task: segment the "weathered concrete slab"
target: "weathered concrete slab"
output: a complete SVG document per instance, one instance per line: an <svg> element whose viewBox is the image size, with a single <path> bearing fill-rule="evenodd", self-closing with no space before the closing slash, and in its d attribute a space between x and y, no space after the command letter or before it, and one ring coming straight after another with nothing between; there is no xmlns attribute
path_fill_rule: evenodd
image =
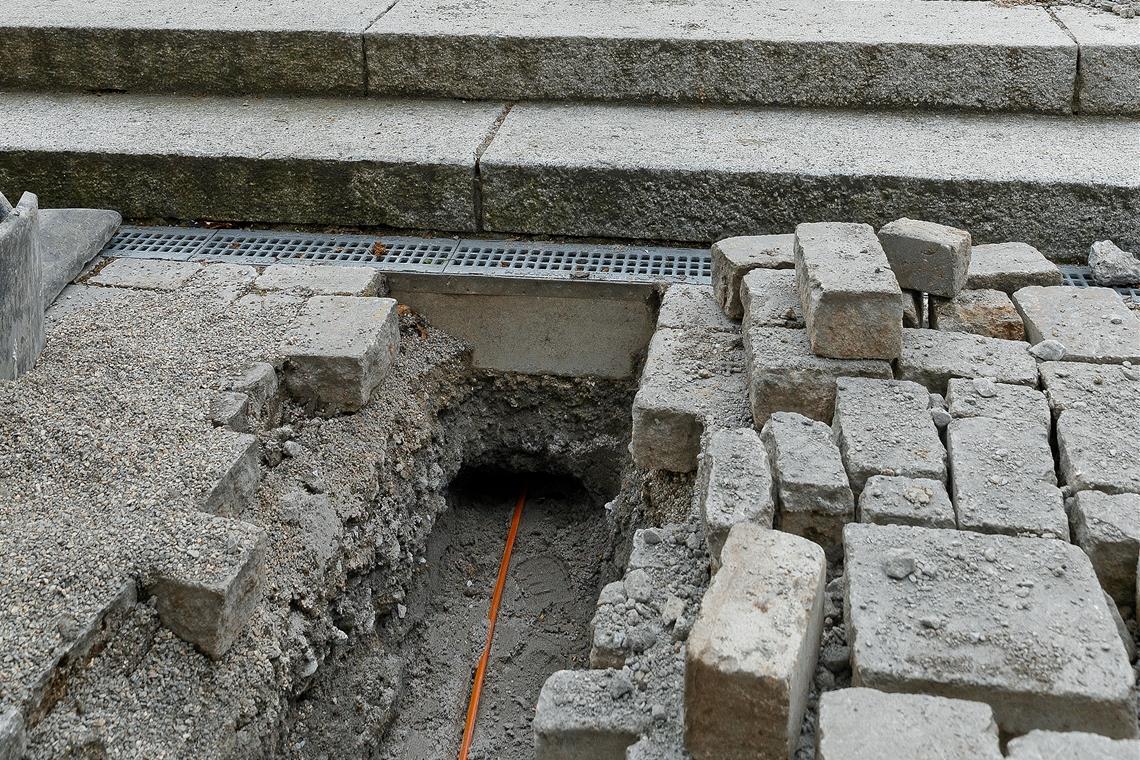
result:
<svg viewBox="0 0 1140 760"><path fill-rule="evenodd" d="M1115 740L1093 734L1081 732L1059 732L1036 730L1011 740L1008 747L1008 760L1094 760L1133 760L1140 751L1140 741L1132 740Z"/></svg>
<svg viewBox="0 0 1140 760"><path fill-rule="evenodd" d="M962 291L952 299L931 299L930 319L932 328L946 331L967 333L1005 340L1025 341L1024 324L1009 295L999 290L987 289L971 289Z"/></svg>
<svg viewBox="0 0 1140 760"><path fill-rule="evenodd" d="M657 321L657 328L712 330L739 334L740 327L725 314L715 299L713 288L706 285L674 284L669 286L662 299Z"/></svg>
<svg viewBox="0 0 1140 760"><path fill-rule="evenodd" d="M741 292L743 278L754 269L794 269L794 234L760 236L741 236L723 239L714 243L710 248L714 294L726 315L733 319L742 319L744 314Z"/></svg>
<svg viewBox="0 0 1140 760"><path fill-rule="evenodd" d="M914 527L852 524L845 531L846 617L855 684L892 692L931 693L990 704L1002 731L1017 735L1036 728L1091 731L1118 738L1130 738L1137 734L1137 719L1131 692L1133 674L1089 560L1079 548L1063 542Z"/></svg>
<svg viewBox="0 0 1140 760"><path fill-rule="evenodd" d="M753 325L763 327L779 327L793 329L802 329L806 326L796 287L796 276L794 271L759 269L751 272L743 278L740 291L740 298L744 308L744 330L746 331Z"/></svg>
<svg viewBox="0 0 1140 760"><path fill-rule="evenodd" d="M833 427L853 491L858 495L869 477L876 475L889 475L931 479L945 483L947 478L946 453L931 415L929 393L925 388L913 382L843 377L838 380L835 413Z"/></svg>
<svg viewBox="0 0 1140 760"><path fill-rule="evenodd" d="M81 273L86 264L95 258L114 234L121 222L121 215L116 211L92 209L42 209L40 213L40 246L43 265L43 301L45 310L71 281Z"/></svg>
<svg viewBox="0 0 1140 760"><path fill-rule="evenodd" d="M965 333L925 329L904 329L902 352L895 367L899 378L923 384L933 392L944 393L951 378L986 378L997 382L1036 386L1038 378L1036 362L1028 352L1029 345L1024 342L1003 340Z"/></svg>
<svg viewBox="0 0 1140 760"><path fill-rule="evenodd" d="M1037 248L1022 242L1007 242L973 246L966 287L972 289L994 289L1010 294L1023 287L1061 285L1064 279L1056 264L1048 260Z"/></svg>
<svg viewBox="0 0 1140 760"><path fill-rule="evenodd" d="M868 479L860 495L858 504L859 522L882 525L894 524L934 528L957 528L954 506L943 482L934 479L876 475Z"/></svg>
<svg viewBox="0 0 1140 760"><path fill-rule="evenodd" d="M1078 258L1092 240L1110 237L1124 247L1140 245L1140 153L1134 121L1112 119L1044 118L1028 115L925 115L802 110L765 110L532 103L515 105L480 161L486 228L493 231L703 241L744 234L785 233L801 222L844 220L865 222L877 227L901 216L919 216L969 230L977 242L1022 239L1053 255Z"/></svg>
<svg viewBox="0 0 1140 760"><path fill-rule="evenodd" d="M87 283L109 287L164 291L172 291L184 286L204 265L198 262L121 258L110 261L93 276L87 279Z"/></svg>
<svg viewBox="0 0 1140 760"><path fill-rule="evenodd" d="M33 186L39 189L45 205L114 208L131 217L250 220L276 222L375 225L460 230L475 229L475 205L472 189L476 153L502 109L493 103L265 98L255 100L132 95L50 95L0 94L0 112L5 113L5 132L0 138L0 187Z"/></svg>
<svg viewBox="0 0 1140 760"><path fill-rule="evenodd" d="M625 0L600 6L588 2L499 0L474 7L458 6L439 0L398 3L365 35L370 88L380 93L473 98L651 100L763 104L908 107L941 106L969 109L1069 111L1076 66L1076 47L1038 8L1027 12L945 1L931 6L794 2L772 7L718 0L662 5L645 0Z"/></svg>
<svg viewBox="0 0 1140 760"><path fill-rule="evenodd" d="M1085 490L1074 495L1070 509L1073 542L1080 546L1089 556L1104 590L1121 606L1131 606L1135 600L1137 592L1137 566L1140 555L1140 494L1109 495L1097 491Z"/></svg>
<svg viewBox="0 0 1140 760"><path fill-rule="evenodd" d="M643 468L687 472L696 471L702 436L708 429L745 427L752 423L747 407L743 352L740 336L731 333L662 328L653 335L638 391L634 401L631 452L636 463Z"/></svg>
<svg viewBox="0 0 1140 760"><path fill-rule="evenodd" d="M1119 293L1111 289L1098 287L1082 288L1056 287L1026 287L1015 292L1012 298L1025 323L1028 342L1035 344L1047 340L1056 340L1064 346L1064 360L1081 361L1099 363L1128 361L1140 364L1140 319L1123 301Z"/></svg>
<svg viewBox="0 0 1140 760"><path fill-rule="evenodd" d="M16 207L12 209L6 199L0 202L5 212L0 217L0 380L14 380L29 371L35 364L44 346L43 270L39 229L39 204L36 194L24 193Z"/></svg>
<svg viewBox="0 0 1140 760"><path fill-rule="evenodd" d="M650 718L646 710L638 708L632 683L623 672L612 670L562 670L554 673L545 682L539 695L533 723L536 760L625 760L627 747L637 741Z"/></svg>
<svg viewBox="0 0 1140 760"><path fill-rule="evenodd" d="M373 391L383 379L391 365L399 348L399 334L395 300L386 298L331 296L314 296L307 301L285 337L279 350L285 362L285 382L291 393L315 405L320 412L330 414L355 411L367 404Z"/></svg>
<svg viewBox="0 0 1140 760"><path fill-rule="evenodd" d="M826 562L821 548L804 538L741 523L733 528L721 554L722 565L707 590L687 644L685 676L685 746L696 760L790 757L798 740L822 631Z"/></svg>
<svg viewBox="0 0 1140 760"><path fill-rule="evenodd" d="M1080 46L1079 78L1077 83L1078 107L1082 113L1140 113L1140 21L1107 15L1099 10L1079 7L1058 7L1055 14Z"/></svg>
<svg viewBox="0 0 1140 760"><path fill-rule="evenodd" d="M755 423L761 426L774 411L796 412L820 421L831 422L834 407L837 378L846 376L888 379L892 377L891 363L880 360L842 360L816 356L811 350L806 331L750 325L744 334L744 347L748 377L748 395Z"/></svg>
<svg viewBox="0 0 1140 760"><path fill-rule="evenodd" d="M779 499L780 530L803 536L825 547L837 546L841 542L843 526L855 518L854 499L840 452L834 441L828 424L793 413L775 412L763 426L762 437L775 473Z"/></svg>
<svg viewBox="0 0 1140 760"><path fill-rule="evenodd" d="M6 42L0 53L0 87L15 89L220 93L277 92L328 94L361 94L364 89L364 65L360 34L386 7L376 0L351 0L323 9L298 0L262 0L246 3L200 4L163 0L100 0L93 2L24 3L8 7L0 31Z"/></svg>
<svg viewBox="0 0 1140 760"><path fill-rule="evenodd" d="M900 356L903 300L900 288L874 230L868 225L840 223L798 224L795 235L796 282L812 352L818 355L843 359L893 359Z"/></svg>
<svg viewBox="0 0 1140 760"><path fill-rule="evenodd" d="M738 523L749 523L772 528L776 510L776 486L766 448L753 428L715 430L708 438L700 460L695 488L709 552L715 564L719 564L721 550L732 527Z"/></svg>
<svg viewBox="0 0 1140 760"><path fill-rule="evenodd" d="M1001 760L998 731L990 706L982 703L924 695L891 694L863 688L849 688L825 693L821 696L817 744L818 760L924 760L937 757L941 760Z"/></svg>
<svg viewBox="0 0 1140 760"><path fill-rule="evenodd" d="M267 267L256 280L255 288L268 291L285 291L319 295L375 296L385 288L383 274L378 270L366 267L354 267L323 265L313 266L282 264L274 264Z"/></svg>
<svg viewBox="0 0 1140 760"><path fill-rule="evenodd" d="M965 286L972 242L969 232L933 222L903 218L891 222L881 228L878 235L896 278L902 288L948 298L955 296Z"/></svg>

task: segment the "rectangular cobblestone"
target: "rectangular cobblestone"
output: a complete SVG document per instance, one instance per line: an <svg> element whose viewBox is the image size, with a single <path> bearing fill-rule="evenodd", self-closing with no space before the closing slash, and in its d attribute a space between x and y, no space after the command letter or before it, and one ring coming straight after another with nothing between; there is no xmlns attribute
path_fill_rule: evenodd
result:
<svg viewBox="0 0 1140 760"><path fill-rule="evenodd" d="M999 290L987 289L970 289L961 291L951 299L931 299L931 327L940 330L967 333L1006 340L1025 341L1024 324L1009 295Z"/></svg>
<svg viewBox="0 0 1140 760"><path fill-rule="evenodd" d="M1029 286L1048 286L1061 285L1063 281L1062 273L1057 266L1030 244L1019 242L1006 242L972 247L966 287L970 289L994 289L1010 294L1021 288Z"/></svg>
<svg viewBox="0 0 1140 760"><path fill-rule="evenodd" d="M1056 286L1052 287L1026 287L1015 292L1012 298L1025 323L1027 339L1032 345L1047 340L1055 340L1064 346L1063 360L1099 363L1140 362L1140 317L1126 306L1119 293L1109 288L1090 287L1082 288Z"/></svg>
<svg viewBox="0 0 1140 760"><path fill-rule="evenodd" d="M614 670L562 670L554 673L545 682L539 695L533 722L536 760L625 760L627 748L638 740L647 723L647 715L637 707L633 685L626 674Z"/></svg>
<svg viewBox="0 0 1140 760"><path fill-rule="evenodd" d="M898 378L924 384L931 391L945 393L950 378L987 378L999 382L1036 386L1038 379L1036 360L1027 352L1029 345L1023 342L1002 340L964 333L925 329L904 329L902 351L896 365Z"/></svg>
<svg viewBox="0 0 1140 760"><path fill-rule="evenodd" d="M313 266L286 264L274 264L267 267L256 280L256 287L262 290L295 292L318 295L375 296L382 293L385 288L383 275L380 271L367 267L352 267L328 265Z"/></svg>
<svg viewBox="0 0 1140 760"><path fill-rule="evenodd" d="M674 284L668 287L662 299L657 321L657 328L711 330L739 334L740 327L725 314L715 299L713 289L708 285Z"/></svg>
<svg viewBox="0 0 1140 760"><path fill-rule="evenodd" d="M1095 491L1081 491L1074 495L1070 508L1070 513L1073 541L1088 554L1102 586L1118 605L1131 607L1137 596L1137 565L1140 560L1140 494L1109 495Z"/></svg>
<svg viewBox="0 0 1140 760"><path fill-rule="evenodd" d="M954 507L943 483L932 479L877 475L867 480L859 499L859 522L883 525L889 524L908 525L933 528L957 528Z"/></svg>
<svg viewBox="0 0 1140 760"><path fill-rule="evenodd" d="M1075 491L1092 489L1110 493L1140 493L1140 448L1135 444L1140 438L1140 410L1133 408L1120 410L1081 411L1075 409L1064 411L1056 421L1056 433L1060 471L1066 485Z"/></svg>
<svg viewBox="0 0 1140 760"><path fill-rule="evenodd" d="M972 243L970 232L932 222L903 218L888 223L879 230L878 236L900 287L952 299L965 285Z"/></svg>
<svg viewBox="0 0 1140 760"><path fill-rule="evenodd" d="M1008 747L1007 760L1133 760L1140 755L1140 740L1115 740L1093 734L1078 731L1062 732L1036 730L1010 740Z"/></svg>
<svg viewBox="0 0 1140 760"><path fill-rule="evenodd" d="M697 497L709 551L715 563L719 564L721 550L730 530L735 524L745 522L772 528L776 507L776 488L771 469L768 453L757 432L751 428L717 430L712 432L702 453L697 476Z"/></svg>
<svg viewBox="0 0 1140 760"><path fill-rule="evenodd" d="M802 329L806 327L796 287L796 276L794 271L758 269L751 272L743 278L741 289L741 299L744 309L744 330L748 330L750 326Z"/></svg>
<svg viewBox="0 0 1140 760"><path fill-rule="evenodd" d="M949 413L955 418L982 417L1011 422L1029 423L1048 433L1051 426L1051 413L1045 396L1041 391L1027 386L993 382L985 378L967 379L952 378L948 384L947 401Z"/></svg>
<svg viewBox="0 0 1140 760"><path fill-rule="evenodd" d="M741 286L746 275L756 269L794 269L794 234L742 236L723 239L713 244L711 250L713 288L716 299L728 317L739 320L744 316L744 305L742 301Z"/></svg>

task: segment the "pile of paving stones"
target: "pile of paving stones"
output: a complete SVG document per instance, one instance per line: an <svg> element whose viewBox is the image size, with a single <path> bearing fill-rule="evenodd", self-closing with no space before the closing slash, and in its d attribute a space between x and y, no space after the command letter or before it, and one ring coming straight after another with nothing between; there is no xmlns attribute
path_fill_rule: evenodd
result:
<svg viewBox="0 0 1140 760"><path fill-rule="evenodd" d="M684 710L662 717L676 739L653 757L826 759L1133 758L1140 756L1133 666L1140 542L1140 321L1114 289L1064 287L1060 270L1031 246L1015 242L974 246L968 231L901 218L877 231L864 224L803 223L794 234L726 239L713 246L713 287L677 285L667 290L633 410L632 457L645 470L687 473L693 483L692 515L705 537L700 569L712 574L694 621L672 640L685 641L682 673L673 673L669 688ZM632 566L623 583L604 593L595 630L595 672L553 677L537 709L539 759L618 759L647 733L646 699L612 699L634 653L652 652L666 627L647 637L617 625L640 570ZM594 698L573 698L575 677Z"/></svg>

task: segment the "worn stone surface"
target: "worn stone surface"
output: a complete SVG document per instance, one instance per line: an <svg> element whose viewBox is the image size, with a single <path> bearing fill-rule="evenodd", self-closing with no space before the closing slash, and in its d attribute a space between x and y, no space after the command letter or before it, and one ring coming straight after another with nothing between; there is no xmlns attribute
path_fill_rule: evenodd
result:
<svg viewBox="0 0 1140 760"><path fill-rule="evenodd" d="M933 528L956 528L956 521L954 508L943 482L933 479L875 475L868 479L860 495L858 509L860 522L883 525L889 524L908 525Z"/></svg>
<svg viewBox="0 0 1140 760"><path fill-rule="evenodd" d="M1062 6L1055 9L1058 18L1080 46L1078 88L1078 106L1082 113L1140 113L1140 23L1135 18L1127 19L1106 15L1098 9Z"/></svg>
<svg viewBox="0 0 1140 760"><path fill-rule="evenodd" d="M874 475L890 475L933 479L944 483L947 477L946 454L929 410L929 394L925 388L909 381L877 380L844 377L839 380L833 427L853 491L859 495L868 478Z"/></svg>
<svg viewBox="0 0 1140 760"><path fill-rule="evenodd" d="M395 300L368 297L314 296L306 302L279 349L285 361L285 382L290 392L328 414L356 411L369 401L373 391L384 378L398 350L399 340Z"/></svg>
<svg viewBox="0 0 1140 760"><path fill-rule="evenodd" d="M1056 422L1056 433L1060 473L1066 485L1075 491L1091 489L1111 493L1140 493L1140 449L1136 445L1140 431L1140 412L1134 407L1118 410L1067 410L1061 413Z"/></svg>
<svg viewBox="0 0 1140 760"><path fill-rule="evenodd" d="M1074 495L1070 509L1073 542L1080 546L1089 556L1102 586L1118 605L1127 606L1133 605L1137 592L1137 564L1140 553L1140 494L1110 495L1086 489Z"/></svg>
<svg viewBox="0 0 1140 760"><path fill-rule="evenodd" d="M0 218L0 380L13 380L28 372L35 364L45 344L44 313L42 296L43 272L39 227L39 204L37 196L31 193L24 193L16 207ZM10 206L5 199L3 206Z"/></svg>
<svg viewBox="0 0 1140 760"><path fill-rule="evenodd" d="M688 641L685 676L685 746L696 760L726 760L790 756L796 745L816 661L822 628L826 563L821 548L802 538L748 524L734 526L721 554L722 566L712 580Z"/></svg>
<svg viewBox="0 0 1140 760"><path fill-rule="evenodd" d="M840 452L834 441L829 425L795 413L775 412L764 425L761 436L767 448L776 476L779 500L779 525L781 530L801 535L826 547L835 546L841 541L843 526L854 519L854 499Z"/></svg>
<svg viewBox="0 0 1140 760"><path fill-rule="evenodd" d="M43 302L45 311L68 284L81 273L84 267L97 256L114 234L121 223L121 216L117 211L90 209L42 209L40 213L40 248L43 265Z"/></svg>
<svg viewBox="0 0 1140 760"><path fill-rule="evenodd" d="M1140 361L1140 318L1124 304L1120 294L1108 288L1026 287L1013 293L1013 300L1025 323L1027 338L1032 345L1048 339L1059 341L1065 348L1064 359L1071 361L1104 362Z"/></svg>
<svg viewBox="0 0 1140 760"><path fill-rule="evenodd" d="M1020 241L973 246L966 287L970 289L994 289L1010 294L1024 287L1061 285L1064 280L1058 267L1033 246Z"/></svg>
<svg viewBox="0 0 1140 760"><path fill-rule="evenodd" d="M812 351L821 356L852 359L895 359L901 352L902 294L874 230L867 225L840 223L810 223L797 226L795 237L796 282Z"/></svg>
<svg viewBox="0 0 1140 760"><path fill-rule="evenodd" d="M987 378L997 382L1036 386L1038 378L1036 362L1028 352L1028 343L1011 341L964 333L925 329L904 329L902 353L896 365L897 377L925 385L931 391L945 393L950 378Z"/></svg>
<svg viewBox="0 0 1140 760"><path fill-rule="evenodd" d="M261 290L299 292L304 294L358 296L376 296L384 290L384 279L381 271L368 267L354 267L327 265L314 266L283 264L274 264L267 267L257 278L255 287Z"/></svg>
<svg viewBox="0 0 1140 760"><path fill-rule="evenodd" d="M748 395L755 424L762 426L772 412L779 411L796 412L828 423L833 416L836 378L846 376L860 376L887 379L892 377L891 364L881 360L841 360L817 356L812 352L806 331L780 328L768 328L750 324L744 335L744 347L748 376Z"/></svg>
<svg viewBox="0 0 1140 760"><path fill-rule="evenodd" d="M743 236L728 238L716 242L710 247L714 296L728 317L739 320L743 318L745 306L742 301L741 285L746 275L756 269L794 269L794 234Z"/></svg>
<svg viewBox="0 0 1140 760"><path fill-rule="evenodd" d="M806 326L796 287L796 276L793 270L779 270L759 269L751 272L743 278L740 291L744 312L744 327L746 331L753 325L764 327L779 327L793 329L801 329Z"/></svg>
<svg viewBox="0 0 1140 760"><path fill-rule="evenodd" d="M9 708L0 713L0 760L19 760L23 757L26 744L26 735L24 721L18 710L14 708Z"/></svg>
<svg viewBox="0 0 1140 760"><path fill-rule="evenodd" d="M113 287L165 291L177 290L199 271L203 265L197 262L122 258L111 261L86 281L91 284Z"/></svg>
<svg viewBox="0 0 1140 760"><path fill-rule="evenodd" d="M755 524L768 528L772 527L776 509L776 485L772 473L768 452L754 428L714 430L708 438L707 446L703 449L696 482L697 497L709 552L715 562L719 562L721 550L732 526L742 522Z"/></svg>
<svg viewBox="0 0 1140 760"><path fill-rule="evenodd" d="M1102 736L1078 731L1062 732L1036 730L1011 740L1008 746L1007 760L1133 760L1140 752L1140 741L1132 740L1115 740Z"/></svg>
<svg viewBox="0 0 1140 760"><path fill-rule="evenodd" d="M627 747L636 742L650 718L635 707L633 684L624 672L613 670L561 670L551 675L544 684L537 703L533 724L536 760L625 760Z"/></svg>
<svg viewBox="0 0 1140 760"><path fill-rule="evenodd" d="M948 409L952 417L958 418L971 417L986 417L1003 421L1031 423L1047 434L1051 424L1050 410L1045 396L1042 392L1027 386L993 382L985 378L969 379L956 379L949 380L947 397Z"/></svg>
<svg viewBox="0 0 1140 760"><path fill-rule="evenodd" d="M750 424L745 386L744 359L740 336L732 333L664 328L654 333L633 407L633 427L631 449L635 462L642 468L689 472L696 470L702 435L705 431L721 427L741 427Z"/></svg>
<svg viewBox="0 0 1140 760"><path fill-rule="evenodd" d="M1037 728L1090 731L1121 738L1137 735L1137 717L1131 691L1133 675L1089 560L1079 548L1059 541L912 527L851 524L845 530L846 619L855 684L892 692L925 692L990 704L1002 731L1017 735Z"/></svg>
<svg viewBox="0 0 1140 760"><path fill-rule="evenodd" d="M940 330L975 334L998 339L1021 341L1025 340L1024 324L1009 295L1001 291L989 289L962 290L953 299L931 299L931 327Z"/></svg>
<svg viewBox="0 0 1140 760"><path fill-rule="evenodd" d="M1069 540L1069 528L1061 491L1057 488L1053 457L1049 442L1049 429L1034 423L979 417L953 419L948 428L947 441L958 527L964 530Z"/></svg>
<svg viewBox="0 0 1140 760"><path fill-rule="evenodd" d="M1140 286L1140 259L1132 253L1123 250L1110 240L1093 242L1088 257L1088 264L1092 272L1092 278L1097 284L1108 287L1117 286Z"/></svg>
<svg viewBox="0 0 1140 760"><path fill-rule="evenodd" d="M713 289L706 285L674 284L669 286L663 297L657 319L657 328L711 330L739 334L740 327L725 314L715 298Z"/></svg>
<svg viewBox="0 0 1140 760"><path fill-rule="evenodd" d="M1126 411L1140 407L1140 367L1129 365L1099 365L1080 362L1045 362L1040 365L1042 379L1048 401L1055 417L1067 410L1106 413Z"/></svg>
<svg viewBox="0 0 1140 760"><path fill-rule="evenodd" d="M900 287L948 298L954 297L966 284L972 239L968 231L931 222L903 218L888 223L879 230L878 236Z"/></svg>
<svg viewBox="0 0 1140 760"><path fill-rule="evenodd" d="M214 481L202 500L201 509L209 513L230 516L236 516L247 506L256 493L261 474L260 467L260 452L256 436L244 433L234 433L222 435L230 455L210 474L214 476Z"/></svg>
<svg viewBox="0 0 1140 760"><path fill-rule="evenodd" d="M990 706L981 703L926 695L892 694L864 688L850 688L825 693L821 696L817 760L921 760L1001 760L998 731Z"/></svg>

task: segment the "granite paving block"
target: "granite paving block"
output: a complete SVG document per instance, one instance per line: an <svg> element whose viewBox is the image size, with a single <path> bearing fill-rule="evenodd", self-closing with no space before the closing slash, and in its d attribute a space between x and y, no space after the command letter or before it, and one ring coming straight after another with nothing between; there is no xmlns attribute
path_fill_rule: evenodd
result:
<svg viewBox="0 0 1140 760"><path fill-rule="evenodd" d="M985 289L970 289L961 291L952 299L931 299L930 319L932 328L945 331L968 333L1006 340L1025 341L1024 324L1009 295L999 290Z"/></svg>
<svg viewBox="0 0 1140 760"><path fill-rule="evenodd" d="M1109 495L1097 491L1085 490L1073 495L1070 511L1073 542L1081 547L1089 556L1102 586L1118 605L1129 606L1135 602L1137 591L1137 565L1140 554L1140 494Z"/></svg>
<svg viewBox="0 0 1140 760"><path fill-rule="evenodd" d="M256 286L259 290L296 292L319 295L375 296L385 289L384 276L379 270L366 267L352 267L329 265L310 266L304 265L274 264L269 266L257 277Z"/></svg>
<svg viewBox="0 0 1140 760"><path fill-rule="evenodd" d="M754 269L794 269L794 234L781 235L739 236L716 241L711 247L712 272L714 295L728 317L739 320L744 317L741 289L743 278Z"/></svg>
<svg viewBox="0 0 1140 760"><path fill-rule="evenodd" d="M40 246L38 197L31 193L24 193L16 207L12 208L6 199L0 202L5 211L0 217L0 380L14 380L33 368L45 344L43 289L43 263Z"/></svg>
<svg viewBox="0 0 1140 760"><path fill-rule="evenodd" d="M1036 389L1027 386L993 382L985 378L969 379L953 379L949 380L947 397L948 409L952 417L958 418L973 417L986 417L1003 421L1031 423L1047 434L1051 425L1051 415L1045 395Z"/></svg>
<svg viewBox="0 0 1140 760"><path fill-rule="evenodd" d="M1061 285L1063 281L1061 271L1035 247L1023 242L1008 242L973 246L966 287L970 289L994 289L1010 294L1023 287Z"/></svg>
<svg viewBox="0 0 1140 760"><path fill-rule="evenodd" d="M806 539L748 524L738 524L732 529L721 553L722 566L710 583L687 643L685 675L685 747L696 760L719 760L723 758L790 757L797 743L814 673L822 628L826 563L822 549Z"/></svg>
<svg viewBox="0 0 1140 760"><path fill-rule="evenodd" d="M812 350L816 355L847 359L893 359L899 356L901 348L902 311L903 296L880 243L869 225L838 223L798 224L795 235L796 283Z"/></svg>
<svg viewBox="0 0 1140 760"><path fill-rule="evenodd" d="M1122 249L1110 240L1093 242L1088 257L1088 265L1091 270L1092 280L1099 285L1107 287L1134 287L1140 285L1140 257Z"/></svg>
<svg viewBox="0 0 1140 760"><path fill-rule="evenodd" d="M1037 730L1011 740L1008 746L1007 760L1134 760L1140 752L1140 741L1132 740L1113 739L1079 731L1061 732Z"/></svg>
<svg viewBox="0 0 1140 760"><path fill-rule="evenodd" d="M1131 691L1134 676L1088 558L1078 547L1059 541L902 526L849 525L845 531L846 623L852 654L853 684L891 692L929 693L990 704L1002 733L1017 735L1036 729L1091 731L1120 739L1137 736L1137 718Z"/></svg>
<svg viewBox="0 0 1140 760"><path fill-rule="evenodd" d="M855 518L854 499L840 452L834 441L829 425L795 413L775 412L764 425L761 434L774 470L779 502L779 526L781 530L803 536L825 547L837 546L841 541L843 526Z"/></svg>
<svg viewBox="0 0 1140 760"><path fill-rule="evenodd" d="M663 297L657 319L657 328L712 330L739 334L740 327L726 315L714 297L713 287L705 285L674 284L669 286Z"/></svg>
<svg viewBox="0 0 1140 760"><path fill-rule="evenodd" d="M224 431L218 434L226 443L228 455L218 470L212 472L213 482L207 492L199 495L199 508L212 514L234 516L240 513L256 495L261 476L261 462L259 442L255 435L239 432Z"/></svg>
<svg viewBox="0 0 1140 760"><path fill-rule="evenodd" d="M879 230L878 236L900 287L952 299L964 286L967 278L972 240L968 231L926 221L903 218L888 223Z"/></svg>
<svg viewBox="0 0 1140 760"><path fill-rule="evenodd" d="M1121 410L1101 410L1097 411L1065 410L1056 420L1056 433L1060 473L1066 485L1075 491L1091 489L1111 493L1140 493L1140 449L1136 445L1140 431L1140 410L1132 408Z"/></svg>
<svg viewBox="0 0 1140 760"><path fill-rule="evenodd" d="M957 528L954 506L943 482L931 479L876 475L868 479L860 495L858 506L859 522L883 525L889 524L906 525L934 528Z"/></svg>
<svg viewBox="0 0 1140 760"><path fill-rule="evenodd" d="M931 479L945 483L947 478L946 453L931 415L927 390L918 384L906 381L880 380L844 377L839 379L833 428L854 493L859 494L868 478L875 475L889 475Z"/></svg>
<svg viewBox="0 0 1140 760"><path fill-rule="evenodd" d="M971 334L927 329L904 329L902 353L896 364L896 373L899 378L923 384L932 392L945 393L950 378L986 378L997 382L1037 386L1038 376L1036 361L1028 352L1029 345L1025 342L1004 340Z"/></svg>
<svg viewBox="0 0 1140 760"><path fill-rule="evenodd" d="M1122 18L1106 14L1099 9L1066 6L1056 8L1057 17L1080 46L1078 87L1077 92L1079 110L1084 113L1118 114L1140 112L1140 20Z"/></svg>
<svg viewBox="0 0 1140 760"><path fill-rule="evenodd" d="M204 266L197 262L121 258L112 260L86 281L91 284L113 287L165 291L173 291L183 286Z"/></svg>
<svg viewBox="0 0 1140 760"><path fill-rule="evenodd" d="M772 472L768 453L757 432L751 428L717 430L712 432L702 453L697 476L696 495L710 555L715 563L719 564L721 549L733 525L744 522L772 528L776 507L776 485Z"/></svg>
<svg viewBox="0 0 1140 760"><path fill-rule="evenodd" d="M43 264L43 301L45 311L67 285L81 273L84 267L101 252L121 223L121 215L116 211L92 209L41 209L40 214L40 247Z"/></svg>
<svg viewBox="0 0 1140 760"><path fill-rule="evenodd" d="M1040 365L1041 376L1049 403L1055 417L1067 410L1090 412L1106 412L1113 413L1140 408L1140 368L1128 364L1120 365L1099 365L1080 362L1045 362Z"/></svg>
<svg viewBox="0 0 1140 760"><path fill-rule="evenodd" d="M746 331L753 325L764 327L779 327L793 329L804 329L805 323L797 292L795 272L790 270L777 270L759 269L751 272L743 278L740 295L744 310L744 327Z"/></svg>
<svg viewBox="0 0 1140 760"><path fill-rule="evenodd" d="M625 760L627 747L637 741L650 718L646 710L638 706L633 685L626 674L613 670L562 670L554 673L545 682L539 695L533 723L536 760Z"/></svg>
<svg viewBox="0 0 1140 760"><path fill-rule="evenodd" d="M206 264L187 281L184 287L195 292L203 299L214 299L227 303L232 303L243 296L255 287L255 282L258 278L258 270L252 266L216 262Z"/></svg>
<svg viewBox="0 0 1140 760"><path fill-rule="evenodd" d="M1012 298L1025 323L1028 342L1035 344L1048 340L1059 341L1064 347L1064 360L1106 363L1128 361L1140 364L1140 319L1123 301L1119 293L1108 288L1026 287L1015 292Z"/></svg>
<svg viewBox="0 0 1140 760"><path fill-rule="evenodd" d="M998 731L991 708L983 703L925 695L892 694L864 688L848 688L824 693L821 697L816 756L820 760L943 760L1001 760Z"/></svg>
<svg viewBox="0 0 1140 760"><path fill-rule="evenodd" d="M1044 119L1031 115L955 115L785 109L730 109L589 104L521 103L512 108L480 162L485 228L499 232L710 241L733 235L788 232L802 222L856 220L879 226L902 216L924 217L969 230L977 241L1022 239L1051 255L1079 258L1091 241L1110 237L1123 247L1140 246L1140 147L1135 140L1135 124L1126 120L1080 118Z"/></svg>

